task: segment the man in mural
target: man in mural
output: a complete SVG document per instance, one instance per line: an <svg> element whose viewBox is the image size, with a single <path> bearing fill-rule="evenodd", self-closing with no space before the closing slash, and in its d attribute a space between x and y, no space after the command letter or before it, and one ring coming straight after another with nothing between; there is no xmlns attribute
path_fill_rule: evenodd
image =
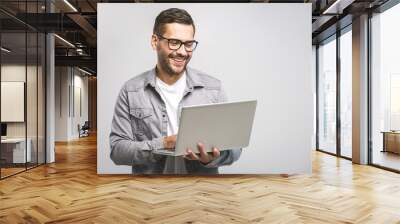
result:
<svg viewBox="0 0 400 224"><path fill-rule="evenodd" d="M219 80L187 66L198 43L194 38L195 32L195 26L191 16L186 10L172 8L163 11L156 17L151 40L151 46L157 53L157 62L156 67L127 81L120 91L115 107L110 136L111 158L116 165L132 165L132 174L217 174L220 166L229 165L238 159L241 153L241 149L233 149L220 152L217 148L213 148L211 152L207 153L202 144L198 144L199 155L188 149L185 155L181 157L168 156L156 154L153 150L165 149L174 150L178 131L181 106L222 102L226 101L226 97Z"/></svg>

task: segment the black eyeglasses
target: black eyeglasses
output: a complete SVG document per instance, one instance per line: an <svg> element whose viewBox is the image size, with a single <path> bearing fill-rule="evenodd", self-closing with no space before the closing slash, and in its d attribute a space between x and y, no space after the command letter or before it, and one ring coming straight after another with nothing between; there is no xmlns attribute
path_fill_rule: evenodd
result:
<svg viewBox="0 0 400 224"><path fill-rule="evenodd" d="M164 39L168 41L168 46L170 50L179 50L183 43L185 49L187 52L191 52L195 50L198 44L198 41L194 40L182 42L181 40L175 39L166 38L161 35L157 34L155 35L161 39Z"/></svg>

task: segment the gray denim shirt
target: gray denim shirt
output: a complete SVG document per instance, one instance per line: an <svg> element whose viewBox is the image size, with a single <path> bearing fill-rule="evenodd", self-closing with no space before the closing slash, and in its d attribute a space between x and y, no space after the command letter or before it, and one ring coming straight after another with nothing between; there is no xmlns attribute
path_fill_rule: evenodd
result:
<svg viewBox="0 0 400 224"><path fill-rule="evenodd" d="M218 166L230 165L240 157L241 153L241 149L234 149L221 151L220 157L205 165L199 161L187 160L181 157L166 156L153 153L153 150L163 149L163 137L167 135L167 130L168 118L165 104L160 95L160 91L156 83L156 69L155 68L139 75L127 81L123 86L119 94L115 107L110 136L111 158L116 165L128 165L132 166L132 174L218 174ZM187 80L186 87L183 98L180 103L179 108L185 106L223 102L227 100L219 80L192 68L187 67L186 72Z"/></svg>

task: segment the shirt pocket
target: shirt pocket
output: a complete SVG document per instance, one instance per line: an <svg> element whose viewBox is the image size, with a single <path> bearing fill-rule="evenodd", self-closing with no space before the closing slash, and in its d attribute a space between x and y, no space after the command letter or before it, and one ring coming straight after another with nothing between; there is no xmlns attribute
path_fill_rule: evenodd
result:
<svg viewBox="0 0 400 224"><path fill-rule="evenodd" d="M153 114L152 108L132 108L131 110L130 108L130 113L133 131L135 135L141 136L146 135L146 136L150 136L151 130L151 117Z"/></svg>

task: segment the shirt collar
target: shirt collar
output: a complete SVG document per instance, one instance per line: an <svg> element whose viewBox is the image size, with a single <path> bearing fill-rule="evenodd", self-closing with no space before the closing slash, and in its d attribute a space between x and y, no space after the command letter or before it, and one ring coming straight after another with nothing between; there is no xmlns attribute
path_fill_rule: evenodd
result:
<svg viewBox="0 0 400 224"><path fill-rule="evenodd" d="M192 69L188 67L187 66L185 71L186 73L186 82L187 86L189 89L193 89L195 87L202 87L206 86L204 84L196 72ZM145 88L146 87L149 85L155 88L156 84L156 67L154 67L154 68L150 70L148 74L144 83Z"/></svg>

